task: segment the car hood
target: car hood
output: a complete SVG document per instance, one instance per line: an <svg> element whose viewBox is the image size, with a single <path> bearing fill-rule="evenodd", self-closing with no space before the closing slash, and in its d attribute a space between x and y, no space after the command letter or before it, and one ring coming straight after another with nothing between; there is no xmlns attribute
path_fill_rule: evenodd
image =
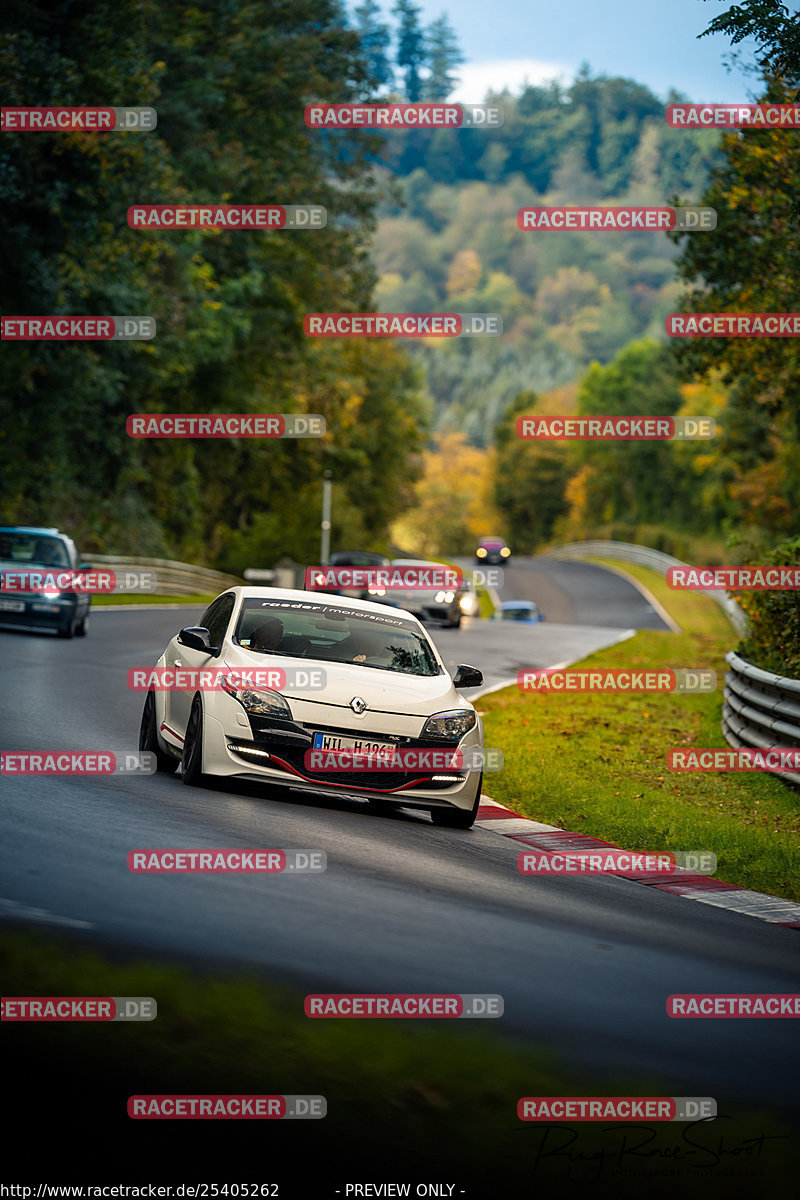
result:
<svg viewBox="0 0 800 1200"><path fill-rule="evenodd" d="M449 708L473 708L470 702L455 690L450 674L445 673L435 676L412 676L349 663L336 663L302 657L252 653L236 648L225 654L224 665L233 668L293 667L308 670L325 670L327 683L325 689L287 686L281 691L285 698L350 710L350 702L355 697L362 697L369 711L411 716L428 716Z"/></svg>

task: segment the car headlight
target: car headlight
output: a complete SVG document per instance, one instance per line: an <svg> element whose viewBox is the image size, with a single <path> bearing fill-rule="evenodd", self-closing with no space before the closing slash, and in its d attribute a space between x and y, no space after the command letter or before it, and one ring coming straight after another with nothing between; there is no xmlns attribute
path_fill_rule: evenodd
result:
<svg viewBox="0 0 800 1200"><path fill-rule="evenodd" d="M279 692L269 689L256 689L245 687L233 682L226 676L221 676L219 682L223 690L239 702L247 712L290 720L292 716L291 710L286 700Z"/></svg>
<svg viewBox="0 0 800 1200"><path fill-rule="evenodd" d="M455 593L451 591L438 591L435 595L435 603L452 603Z"/></svg>
<svg viewBox="0 0 800 1200"><path fill-rule="evenodd" d="M479 547L476 551L476 556L481 558L486 556L487 552L484 547Z"/></svg>
<svg viewBox="0 0 800 1200"><path fill-rule="evenodd" d="M384 588L370 587L367 589L369 596L375 595L379 596L383 596L387 593Z"/></svg>
<svg viewBox="0 0 800 1200"><path fill-rule="evenodd" d="M455 742L459 741L462 737L474 727L477 719L474 710L460 709L455 709L436 714L427 719L422 731L422 736L426 736L440 738Z"/></svg>
<svg viewBox="0 0 800 1200"><path fill-rule="evenodd" d="M501 556L505 558L509 557L511 552L508 547L503 547L500 551Z"/></svg>

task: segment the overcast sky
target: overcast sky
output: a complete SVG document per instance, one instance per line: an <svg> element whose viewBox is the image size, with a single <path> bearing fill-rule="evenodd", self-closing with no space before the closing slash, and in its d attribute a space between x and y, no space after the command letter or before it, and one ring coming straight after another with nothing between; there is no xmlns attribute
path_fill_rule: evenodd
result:
<svg viewBox="0 0 800 1200"><path fill-rule="evenodd" d="M467 61L461 69L461 82L449 99L473 102L483 101L487 88L500 89L505 85L516 95L526 78L534 84L558 77L569 83L585 60L594 73L628 77L645 84L663 100L672 87L694 100L730 102L748 99L756 80L738 70L728 73L722 59L731 49L728 38L719 34L696 40L714 17L730 8L733 0L470 0L416 0L424 25L446 12ZM380 0L383 11L390 14L394 0ZM350 10L358 0L350 0Z"/></svg>

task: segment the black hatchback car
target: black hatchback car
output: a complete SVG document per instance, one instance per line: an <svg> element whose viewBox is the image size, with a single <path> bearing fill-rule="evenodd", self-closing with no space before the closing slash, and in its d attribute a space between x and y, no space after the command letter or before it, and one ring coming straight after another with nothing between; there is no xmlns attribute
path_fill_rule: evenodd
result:
<svg viewBox="0 0 800 1200"><path fill-rule="evenodd" d="M332 553L326 565L332 568L350 567L359 568L377 568L388 567L391 561L387 556L376 553L359 550L344 550ZM335 588L319 586L315 586L314 590L336 595L365 600L375 600L375 596L370 594L369 589L359 588Z"/></svg>
<svg viewBox="0 0 800 1200"><path fill-rule="evenodd" d="M0 589L0 625L38 629L42 628L54 630L61 637L83 636L87 633L91 595L72 592L6 592ZM78 552L71 538L52 527L38 527L10 526L0 528L0 575L7 568L22 569L48 567L58 570L90 570L90 564L79 562Z"/></svg>

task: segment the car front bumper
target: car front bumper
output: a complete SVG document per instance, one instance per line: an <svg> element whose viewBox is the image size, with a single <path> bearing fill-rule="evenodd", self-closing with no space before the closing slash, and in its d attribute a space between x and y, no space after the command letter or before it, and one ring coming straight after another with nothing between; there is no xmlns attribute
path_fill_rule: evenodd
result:
<svg viewBox="0 0 800 1200"><path fill-rule="evenodd" d="M0 593L0 625L24 628L57 630L66 627L69 623L89 611L90 601L88 597L68 596L49 598L40 594L4 595Z"/></svg>
<svg viewBox="0 0 800 1200"><path fill-rule="evenodd" d="M394 743L399 749L410 748L442 752L462 751L467 757L483 747L483 730L479 717L474 727L455 745L415 736L420 727L420 717L399 714L392 731L380 727L380 720L366 728L347 710L333 708L320 721L313 712L306 712L303 719L282 720L246 713L238 701L222 693L204 695L203 769L210 775L258 782L295 791L316 793L331 797L353 796L359 799L372 799L425 808L453 806L469 810L473 805L481 773L480 768L436 766L426 770L400 771L358 769L329 771L310 769L305 763L305 753L313 748L314 732Z"/></svg>

